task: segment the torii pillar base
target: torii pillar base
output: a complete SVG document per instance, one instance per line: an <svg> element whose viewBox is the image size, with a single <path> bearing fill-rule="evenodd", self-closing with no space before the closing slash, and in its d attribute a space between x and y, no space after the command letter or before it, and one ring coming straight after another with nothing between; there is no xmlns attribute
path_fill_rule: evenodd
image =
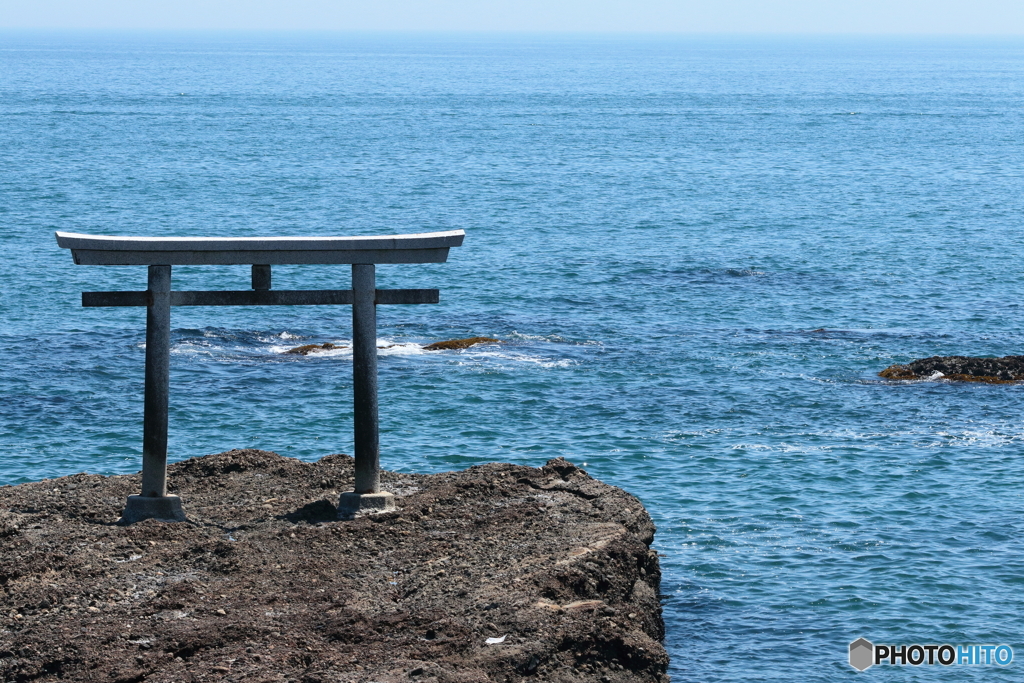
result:
<svg viewBox="0 0 1024 683"><path fill-rule="evenodd" d="M126 506L118 523L120 525L129 525L147 519L154 519L167 522L180 522L187 521L181 505L181 498L175 495L155 496L132 495L128 497Z"/></svg>
<svg viewBox="0 0 1024 683"><path fill-rule="evenodd" d="M340 494L338 512L339 519L350 519L356 516L381 513L396 510L394 495L388 492L364 493L358 493L351 491Z"/></svg>

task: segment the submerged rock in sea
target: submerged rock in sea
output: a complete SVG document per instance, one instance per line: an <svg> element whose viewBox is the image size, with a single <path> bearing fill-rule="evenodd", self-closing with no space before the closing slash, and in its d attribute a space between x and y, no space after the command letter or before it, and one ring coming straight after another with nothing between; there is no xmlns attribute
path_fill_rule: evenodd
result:
<svg viewBox="0 0 1024 683"><path fill-rule="evenodd" d="M479 343L500 343L499 339L484 337L473 337L471 338L459 339L437 342L421 347L425 350L453 350L464 349ZM300 355L305 356L325 350L339 350L349 348L345 345L337 345L328 342L321 344L309 344L296 347L282 352L283 354ZM378 346L377 349L386 349L393 348L396 344Z"/></svg>
<svg viewBox="0 0 1024 683"><path fill-rule="evenodd" d="M948 380L993 383L1012 383L1024 380L1024 356L1007 356L996 358L989 358L962 356L934 356L929 358L914 360L909 363L892 365L879 373L879 377L902 380L940 379Z"/></svg>
<svg viewBox="0 0 1024 683"><path fill-rule="evenodd" d="M347 346L337 345L328 342L321 344L308 344L293 348L283 352L285 354L300 355L305 356L319 351L328 350L338 350L348 348Z"/></svg>
<svg viewBox="0 0 1024 683"><path fill-rule="evenodd" d="M500 343L499 339L478 336L469 338L450 340L437 342L424 346L424 350L454 350L467 348L476 344L485 343Z"/></svg>

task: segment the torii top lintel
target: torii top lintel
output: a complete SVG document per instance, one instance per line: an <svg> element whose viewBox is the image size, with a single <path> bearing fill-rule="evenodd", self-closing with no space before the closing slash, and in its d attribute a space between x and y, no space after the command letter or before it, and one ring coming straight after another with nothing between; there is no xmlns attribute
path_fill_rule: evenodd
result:
<svg viewBox="0 0 1024 683"><path fill-rule="evenodd" d="M226 265L249 264L279 265L284 264L366 264L441 263L447 260L449 248L461 246L465 235L464 230L381 236L287 237L138 237L91 235L56 231L58 247L71 249L75 263L81 265Z"/></svg>

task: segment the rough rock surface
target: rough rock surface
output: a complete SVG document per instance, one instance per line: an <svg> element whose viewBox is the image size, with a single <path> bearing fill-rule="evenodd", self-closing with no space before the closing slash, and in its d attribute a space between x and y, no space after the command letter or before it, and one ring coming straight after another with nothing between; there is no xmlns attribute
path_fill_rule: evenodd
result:
<svg viewBox="0 0 1024 683"><path fill-rule="evenodd" d="M324 350L335 350L349 348L346 346L342 346L336 345L330 342L326 342L322 344L308 344L292 348L283 352L285 354L300 355L304 356Z"/></svg>
<svg viewBox="0 0 1024 683"><path fill-rule="evenodd" d="M880 372L879 376L890 379L937 379L994 383L1010 383L1024 380L1024 356L1008 356L997 358L988 358L961 356L936 356L915 360L909 363L893 365Z"/></svg>
<svg viewBox="0 0 1024 683"><path fill-rule="evenodd" d="M180 494L191 522L174 524L148 520L125 528L115 524L127 495L138 492L139 476L78 475L0 488L0 681L291 681L304 683L430 681L668 681L658 594L660 574L657 554L649 548L655 529L643 506L631 495L595 480L565 460L553 460L541 469L497 463L439 475L383 474L384 487L397 495L399 510L344 522L334 518L338 493L352 487L352 459L338 454L307 464L264 451L236 450L171 465L172 492ZM488 645L485 640L505 636L501 644Z"/></svg>
<svg viewBox="0 0 1024 683"><path fill-rule="evenodd" d="M455 350L468 348L476 344L485 343L500 343L499 339L478 336L469 338L441 341L424 346L424 350Z"/></svg>

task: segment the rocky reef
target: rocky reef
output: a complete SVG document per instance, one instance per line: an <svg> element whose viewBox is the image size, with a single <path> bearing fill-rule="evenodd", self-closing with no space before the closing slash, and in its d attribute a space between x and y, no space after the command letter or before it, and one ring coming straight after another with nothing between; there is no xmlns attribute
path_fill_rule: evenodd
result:
<svg viewBox="0 0 1024 683"><path fill-rule="evenodd" d="M1024 356L1007 356L995 358L960 356L934 356L888 367L880 372L879 376L887 379L906 380L940 379L945 380L992 383L1012 383L1024 381Z"/></svg>
<svg viewBox="0 0 1024 683"><path fill-rule="evenodd" d="M321 344L308 344L293 348L283 352L285 354L300 355L305 356L319 351L330 350L338 350L348 348L348 346L335 345L335 344L328 342Z"/></svg>
<svg viewBox="0 0 1024 683"><path fill-rule="evenodd" d="M346 521L336 519L338 494L352 487L353 460L334 454L311 464L258 450L237 450L176 463L168 468L173 492L181 496L190 522L170 523L149 520L125 527L115 525L126 496L139 490L139 476L78 475L0 488L0 680L7 682L86 680L120 682L224 681L318 683L468 683L537 681L627 683L667 682L658 555L650 548L655 527L638 499L603 483L563 459L538 468L496 463L432 476L383 472L383 486L396 494L398 510Z"/></svg>
<svg viewBox="0 0 1024 683"><path fill-rule="evenodd" d="M421 347L425 350L433 351L442 350L456 350L468 348L476 344L487 343L500 343L499 339L478 336L469 338L449 340L432 343ZM322 344L309 344L296 347L282 352L285 354L300 355L304 356L326 350L346 349L350 347L327 342ZM393 348L394 344L386 346L379 346L380 349Z"/></svg>
<svg viewBox="0 0 1024 683"><path fill-rule="evenodd" d="M486 343L500 343L499 339L478 336L469 338L450 340L432 343L424 346L424 350L450 350L465 349L477 344Z"/></svg>

